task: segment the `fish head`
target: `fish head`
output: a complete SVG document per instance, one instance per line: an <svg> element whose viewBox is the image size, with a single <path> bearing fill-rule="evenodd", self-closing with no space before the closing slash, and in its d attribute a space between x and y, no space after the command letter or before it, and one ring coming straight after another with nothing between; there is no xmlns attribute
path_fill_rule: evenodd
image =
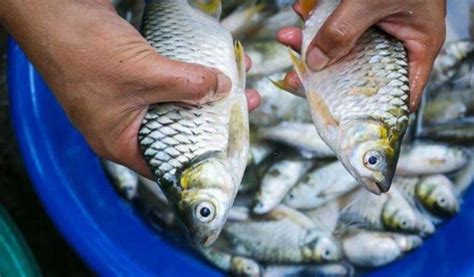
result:
<svg viewBox="0 0 474 277"><path fill-rule="evenodd" d="M358 182L365 186L366 189L377 195L389 191L395 171L398 158L399 148L400 142L391 135L388 128L382 123L377 122L373 120L356 120L346 123L342 123L347 126L341 126L340 133L339 157L342 163Z"/></svg>
<svg viewBox="0 0 474 277"><path fill-rule="evenodd" d="M243 257L236 256L232 258L231 263L231 268L233 269L230 271L239 276L248 276L252 277L254 276L256 277L261 276L261 269L257 262L254 261L250 259Z"/></svg>
<svg viewBox="0 0 474 277"><path fill-rule="evenodd" d="M234 201L238 186L235 181L231 172L224 162L218 158L209 158L198 163L190 167L183 171L180 177L180 186L181 190L177 192L178 196L176 203L175 211L178 215L191 240L195 245L210 246L218 237L226 221L230 209Z"/></svg>
<svg viewBox="0 0 474 277"><path fill-rule="evenodd" d="M343 255L341 248L337 240L331 236L326 233L319 231L311 230L306 237L305 241L305 245L303 249L303 254L307 261L328 262L335 262L341 260Z"/></svg>
<svg viewBox="0 0 474 277"><path fill-rule="evenodd" d="M315 189L305 184L299 184L291 189L284 199L283 202L288 206L299 209L308 209L313 208L323 202L324 198L321 198L314 194ZM305 175L302 179L307 178Z"/></svg>
<svg viewBox="0 0 474 277"><path fill-rule="evenodd" d="M411 232L416 232L421 231L422 225L418 222L418 218L414 210L409 206L403 205L399 199L389 199L384 206L381 214L383 223L386 228L394 231Z"/></svg>
<svg viewBox="0 0 474 277"><path fill-rule="evenodd" d="M459 212L459 201L451 181L445 175L435 175L424 178L416 187L415 193L417 198L422 204L426 210L436 216L439 216L444 218L452 216L458 212Z"/></svg>

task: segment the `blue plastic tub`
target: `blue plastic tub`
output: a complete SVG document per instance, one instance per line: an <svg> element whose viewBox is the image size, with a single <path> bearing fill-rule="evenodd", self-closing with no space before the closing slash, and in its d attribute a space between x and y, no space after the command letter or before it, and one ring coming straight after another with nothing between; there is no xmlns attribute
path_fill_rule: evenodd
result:
<svg viewBox="0 0 474 277"><path fill-rule="evenodd" d="M221 274L188 252L168 242L149 229L126 203L119 198L106 177L100 165L99 160L91 151L79 133L74 129L44 82L16 43L10 39L9 46L9 68L8 77L14 125L25 163L34 186L45 208L61 233L93 270L102 275L153 276L171 276L184 275L212 276ZM403 259L373 273L378 276L474 276L474 217L472 213L474 206L474 194L470 193L466 198L461 213L441 228L418 249Z"/></svg>

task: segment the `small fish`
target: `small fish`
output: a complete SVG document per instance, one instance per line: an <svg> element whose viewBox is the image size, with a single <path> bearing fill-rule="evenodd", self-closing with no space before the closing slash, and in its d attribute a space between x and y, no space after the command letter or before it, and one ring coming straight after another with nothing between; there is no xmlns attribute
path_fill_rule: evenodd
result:
<svg viewBox="0 0 474 277"><path fill-rule="evenodd" d="M292 26L297 27L301 25L301 21L300 19L290 6L281 8L277 13L270 16L264 20L256 30L247 35L253 40L274 40L279 30L283 28Z"/></svg>
<svg viewBox="0 0 474 277"><path fill-rule="evenodd" d="M404 178L398 177L394 180L394 184L410 197L420 203L427 212L434 216L442 218L448 218L459 212L460 205L457 193L453 184L450 179L443 175L438 174L419 178Z"/></svg>
<svg viewBox="0 0 474 277"><path fill-rule="evenodd" d="M400 145L407 128L409 111L407 104L409 93L407 65L407 55L402 43L375 28L371 28L362 35L351 52L339 61L320 71L313 72L307 67L305 59L308 47L322 25L339 4L341 0L302 0L303 13L310 15L303 29L302 61L294 52L292 58L296 70L303 84L307 100L310 106L313 119L319 133L325 142L332 148L346 168L355 178L371 192L378 194L389 190L396 167Z"/></svg>
<svg viewBox="0 0 474 277"><path fill-rule="evenodd" d="M319 276L317 277L354 276L354 270L353 266L347 263L331 263L333 264L313 265L271 265L266 267L263 273L263 277L277 277L300 276Z"/></svg>
<svg viewBox="0 0 474 277"><path fill-rule="evenodd" d="M396 170L398 176L413 176L439 174L446 174L458 170L467 164L469 157L467 153L461 148L444 144L430 143L424 143L420 142L412 145L403 147Z"/></svg>
<svg viewBox="0 0 474 277"><path fill-rule="evenodd" d="M339 261L342 256L337 240L329 234L320 231L314 228L312 221L302 214L296 211L282 206L279 206L267 214L262 216L253 216L250 220L239 222L228 222L225 227L223 234L233 246L236 253L245 256L252 257L259 261L270 263L293 263L316 262L318 263Z"/></svg>
<svg viewBox="0 0 474 277"><path fill-rule="evenodd" d="M391 191L383 195L378 196L370 194L363 190L357 189L339 199L339 204L341 208L340 212L339 223L341 225L340 229L352 229L353 227L379 231L392 231L409 233L414 234L423 234L435 228L427 225L428 223L425 219L407 199L403 195L398 189L394 188Z"/></svg>
<svg viewBox="0 0 474 277"><path fill-rule="evenodd" d="M199 248L198 251L212 264L218 268L224 271L232 274L238 276L244 276L257 277L261 276L261 270L259 264L253 260L249 258L231 254L211 247L212 248Z"/></svg>
<svg viewBox="0 0 474 277"><path fill-rule="evenodd" d="M250 121L253 126L260 127L265 126L267 127L276 125L283 121L300 122L311 122L311 116L307 102L303 99L287 93L273 84L272 81L280 79L284 76L284 73L276 73L268 76L249 79L249 85L258 91L261 96L261 103L259 107L250 114Z"/></svg>
<svg viewBox="0 0 474 277"><path fill-rule="evenodd" d="M134 199L137 195L137 189L139 180L139 176L133 171L124 166L118 164L111 161L106 160L102 160L103 167L109 176L112 180L112 183L116 189L125 199L130 200Z"/></svg>
<svg viewBox="0 0 474 277"><path fill-rule="evenodd" d="M249 5L235 10L222 19L221 23L223 27L231 33L234 38L242 39L252 30L264 20L268 14L265 4L258 4L256 5Z"/></svg>
<svg viewBox="0 0 474 277"><path fill-rule="evenodd" d="M445 142L443 143L462 145L470 146L474 145L474 126L473 122L469 121L457 120L459 121L448 122L427 127L424 127L416 136L421 139L433 140L439 142Z"/></svg>
<svg viewBox="0 0 474 277"><path fill-rule="evenodd" d="M221 26L218 20L221 10L221 1L185 0L148 1L145 10L142 33L160 55L176 60L191 63L195 63L219 69L231 79L233 86L226 98L216 102L197 106L193 105L172 103L160 104L150 107L139 131L139 141L144 157L152 171L155 179L165 194L172 208L194 244L210 245L218 236L225 222L243 176L248 158L249 138L247 100L245 94L245 70L243 49L239 43L234 44L231 34Z"/></svg>
<svg viewBox="0 0 474 277"><path fill-rule="evenodd" d="M406 235L391 233L362 231L355 232L342 238L342 245L346 258L354 265L362 267L379 267L392 262L401 257L404 253L412 250L418 247L422 244L422 240L420 237L412 235Z"/></svg>
<svg viewBox="0 0 474 277"><path fill-rule="evenodd" d="M257 166L273 153L275 152L275 146L270 143L262 141L253 142L251 141L249 153L249 155L251 158L250 162L250 166Z"/></svg>
<svg viewBox="0 0 474 277"><path fill-rule="evenodd" d="M342 164L337 161L311 171L306 174L287 195L283 201L284 204L294 208L306 210L316 208L352 190L359 185L352 175L347 172Z"/></svg>
<svg viewBox="0 0 474 277"><path fill-rule="evenodd" d="M460 63L471 53L474 51L474 43L469 40L458 41L449 43L443 46L441 51L435 61L430 81L431 85L438 86L450 80L455 75Z"/></svg>
<svg viewBox="0 0 474 277"><path fill-rule="evenodd" d="M311 161L296 159L290 157L276 162L269 168L269 169L264 176L256 195L256 203L252 211L257 214L262 214L267 213L279 204L289 191L307 171L313 163Z"/></svg>
<svg viewBox="0 0 474 277"><path fill-rule="evenodd" d="M426 103L422 112L423 118L422 126L429 125L440 124L449 122L453 120L459 119L465 116L468 109L462 101L458 100L448 99L443 98L441 99L433 99Z"/></svg>
<svg viewBox="0 0 474 277"><path fill-rule="evenodd" d="M272 40L273 41L259 41L246 43L244 46L246 50L246 54L251 58L252 62L252 67L248 73L248 76L253 78L260 77L265 77L277 73L287 71L292 65L291 61L288 57L288 51L286 47L276 41Z"/></svg>
<svg viewBox="0 0 474 277"><path fill-rule="evenodd" d="M335 157L335 153L320 137L313 124L284 121L275 126L260 128L260 137L263 139L275 142L292 147L299 151L305 158L330 158Z"/></svg>

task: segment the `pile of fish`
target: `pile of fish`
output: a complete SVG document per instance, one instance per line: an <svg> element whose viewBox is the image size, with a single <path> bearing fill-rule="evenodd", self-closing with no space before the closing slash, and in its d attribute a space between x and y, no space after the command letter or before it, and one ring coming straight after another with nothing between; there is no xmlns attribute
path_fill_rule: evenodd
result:
<svg viewBox="0 0 474 277"><path fill-rule="evenodd" d="M376 29L370 29L361 38L351 53L336 64L316 73L308 69L304 60L306 49L324 20L337 7L339 0L304 1L303 12L311 15L304 24L291 9L292 1L222 1L155 0L147 3L142 24L142 34L160 54L173 59L218 68L232 80L232 89L225 99L211 104L197 105L169 103L150 107L139 133L139 140L145 158L153 173L153 180L147 179L122 166L109 161L102 161L118 192L136 206L153 228L162 233L190 238L194 249L210 263L222 270L236 275L257 276L340 276L353 275L356 271L386 265L421 245L424 239L433 234L439 225L460 211L463 194L471 184L474 165L469 147L473 138L471 114L472 68L474 45L470 40L447 45L438 59L421 110L409 119L406 53L401 43ZM303 27L302 55L289 51L274 40L277 30L290 25ZM262 93L262 105L248 116L244 90L246 84ZM303 84L302 90L289 92L282 79L290 69L295 69ZM243 49L253 60L253 68L245 75Z"/></svg>

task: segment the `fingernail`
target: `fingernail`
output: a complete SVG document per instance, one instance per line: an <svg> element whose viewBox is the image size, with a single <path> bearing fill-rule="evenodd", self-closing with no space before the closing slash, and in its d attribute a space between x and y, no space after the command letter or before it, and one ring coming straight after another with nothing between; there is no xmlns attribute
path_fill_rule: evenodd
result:
<svg viewBox="0 0 474 277"><path fill-rule="evenodd" d="M217 77L217 85L215 93L215 96L220 99L227 95L230 91L232 87L232 83L230 79L224 74L218 74Z"/></svg>
<svg viewBox="0 0 474 277"><path fill-rule="evenodd" d="M309 68L313 71L317 71L321 70L327 65L329 61L329 57L326 56L319 48L315 47L307 54L307 64Z"/></svg>

